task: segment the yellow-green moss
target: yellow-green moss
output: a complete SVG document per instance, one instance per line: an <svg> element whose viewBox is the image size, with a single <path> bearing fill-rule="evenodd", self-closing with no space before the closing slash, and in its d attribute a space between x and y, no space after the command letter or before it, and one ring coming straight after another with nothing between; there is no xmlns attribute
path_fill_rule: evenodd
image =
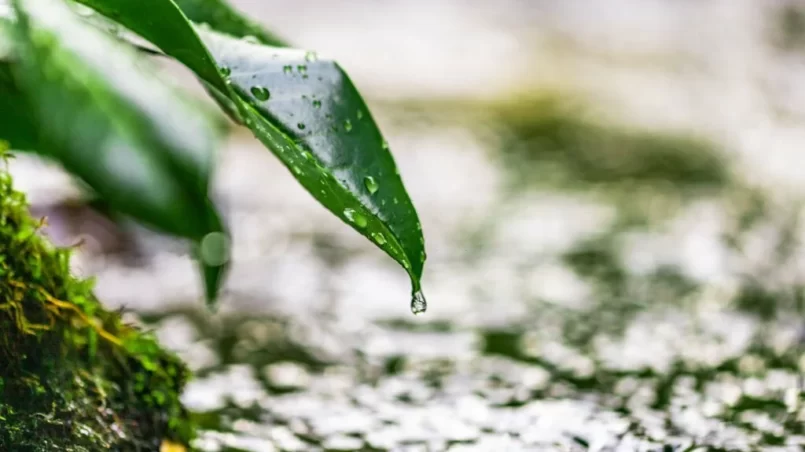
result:
<svg viewBox="0 0 805 452"><path fill-rule="evenodd" d="M92 282L71 277L69 265L69 250L54 248L36 232L42 224L29 216L24 195L13 190L10 175L0 168L0 451L159 451L162 440L169 439L185 445L190 440L193 430L179 401L179 393L187 375L185 368L175 356L161 349L155 339L122 322L119 313L107 311L92 294Z"/></svg>

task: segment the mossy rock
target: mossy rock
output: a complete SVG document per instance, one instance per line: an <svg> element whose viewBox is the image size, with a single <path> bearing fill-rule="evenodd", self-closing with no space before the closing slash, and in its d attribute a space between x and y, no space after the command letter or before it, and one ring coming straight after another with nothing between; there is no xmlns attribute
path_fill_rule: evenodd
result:
<svg viewBox="0 0 805 452"><path fill-rule="evenodd" d="M24 195L13 190L10 174L0 168L0 451L137 451L184 450L182 446L164 447L168 444L186 445L194 433L178 397L189 372L173 354L162 350L154 338L123 322L119 313L106 310L92 294L92 282L72 277L69 266L70 250L54 248L36 232L43 224L30 217Z"/></svg>

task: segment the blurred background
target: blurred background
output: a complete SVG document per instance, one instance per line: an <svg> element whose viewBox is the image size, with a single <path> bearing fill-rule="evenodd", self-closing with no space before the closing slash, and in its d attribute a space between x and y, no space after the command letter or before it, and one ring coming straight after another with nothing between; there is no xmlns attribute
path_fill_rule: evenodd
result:
<svg viewBox="0 0 805 452"><path fill-rule="evenodd" d="M246 130L234 130L220 154L214 194L234 234L233 265L218 314L205 311L195 269L184 246L128 223L115 223L82 202L69 177L45 163L21 156L11 164L17 186L29 194L35 214L49 216L48 234L60 245L84 240L74 261L77 274L97 277L97 295L111 307L123 307L183 358L196 373L183 398L204 428L196 446L202 451L353 451L798 450L805 445L805 257L802 201L805 197L805 2L776 0L430 0L333 2L325 0L238 0L233 3L297 46L337 60L349 73L379 120L422 221L428 255L423 283L430 307L423 317L410 314L408 277L392 260L317 204ZM165 74L201 93L190 75L165 65Z"/></svg>

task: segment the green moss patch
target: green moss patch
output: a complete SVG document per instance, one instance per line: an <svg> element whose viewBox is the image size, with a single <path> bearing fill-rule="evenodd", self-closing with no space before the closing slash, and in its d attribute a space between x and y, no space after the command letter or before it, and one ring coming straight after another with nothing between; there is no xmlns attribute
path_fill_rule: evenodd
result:
<svg viewBox="0 0 805 452"><path fill-rule="evenodd" d="M192 428L179 401L179 393L188 375L182 363L173 355L161 349L154 338L123 322L119 312L106 311L92 293L92 282L70 276L70 251L53 247L37 233L44 224L29 217L24 195L13 190L11 178L7 172L0 170L0 451L158 451L164 439L186 445L192 436Z"/></svg>

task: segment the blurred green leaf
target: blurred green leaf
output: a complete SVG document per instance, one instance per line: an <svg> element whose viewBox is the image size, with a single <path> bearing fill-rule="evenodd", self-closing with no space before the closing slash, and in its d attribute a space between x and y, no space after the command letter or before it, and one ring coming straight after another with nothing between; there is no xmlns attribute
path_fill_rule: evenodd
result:
<svg viewBox="0 0 805 452"><path fill-rule="evenodd" d="M209 118L185 103L182 97L153 76L154 69L139 61L135 52L77 17L62 0L15 0L13 4L18 16L16 28L20 48L18 64L13 65L15 79L31 105L39 130L40 144L37 151L60 162L66 169L84 181L113 208L159 230L195 241L200 247L211 234L220 234L223 226L207 195L217 138ZM207 296L210 301L215 297L225 266L220 260L214 263L203 262Z"/></svg>
<svg viewBox="0 0 805 452"><path fill-rule="evenodd" d="M0 60L0 140L7 141L13 150L34 150L37 146L37 138L38 134L37 123L32 111L29 109L27 101L13 77L11 62ZM2 27L0 27L0 36L2 33Z"/></svg>
<svg viewBox="0 0 805 452"><path fill-rule="evenodd" d="M178 6L191 21L200 24L205 24L214 30L236 37L253 39L258 42L267 45L283 47L288 46L283 40L242 14L234 8L225 0L175 0Z"/></svg>
<svg viewBox="0 0 805 452"><path fill-rule="evenodd" d="M36 148L37 136L37 128L36 121L26 99L12 74L12 60L17 57L13 54L15 43L13 29L14 25L6 11L0 11L0 140L6 141L13 149L30 150Z"/></svg>
<svg viewBox="0 0 805 452"><path fill-rule="evenodd" d="M425 258L424 241L416 212L403 185L388 147L362 99L344 71L333 61L319 59L311 52L268 47L251 38L240 39L214 32L209 25L195 28L204 37L204 45L172 0L143 0L136 3L123 0L80 0L153 42L156 46L185 64L205 82L224 110L251 129L257 138L285 164L300 183L325 207L371 240L404 267L410 276L415 296L411 306L414 311L425 310L420 283Z"/></svg>

